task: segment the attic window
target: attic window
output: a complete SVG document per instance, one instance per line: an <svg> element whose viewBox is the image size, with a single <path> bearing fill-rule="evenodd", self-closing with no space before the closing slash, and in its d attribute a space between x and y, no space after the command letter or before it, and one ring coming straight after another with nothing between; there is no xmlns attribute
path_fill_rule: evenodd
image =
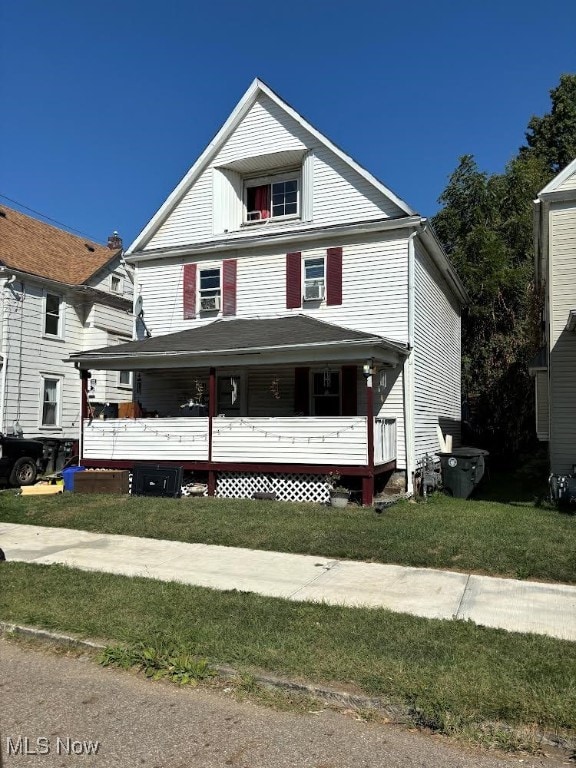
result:
<svg viewBox="0 0 576 768"><path fill-rule="evenodd" d="M84 243L85 246L89 252L93 252L95 251L94 247L88 244L89 243Z"/></svg>
<svg viewBox="0 0 576 768"><path fill-rule="evenodd" d="M255 179L245 181L245 223L251 224L272 219L295 217L299 216L299 180L297 172L289 175Z"/></svg>

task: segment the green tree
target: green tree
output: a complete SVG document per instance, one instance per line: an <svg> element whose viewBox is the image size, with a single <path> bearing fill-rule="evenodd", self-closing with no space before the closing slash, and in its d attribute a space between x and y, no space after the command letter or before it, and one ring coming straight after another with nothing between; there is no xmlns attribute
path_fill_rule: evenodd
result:
<svg viewBox="0 0 576 768"><path fill-rule="evenodd" d="M489 175L479 169L473 157L469 155L462 157L440 199L442 208L433 220L435 229L470 296L470 302L463 315L462 339L463 353L463 397L470 407L470 422L479 442L497 452L514 454L534 441L533 385L528 374L528 363L540 344L540 298L536 292L533 280L532 200L556 173L576 156L576 75L563 75L559 86L551 91L552 107L550 114L530 119L526 135L527 143L501 174Z"/></svg>
<svg viewBox="0 0 576 768"><path fill-rule="evenodd" d="M576 157L576 75L570 74L565 74L561 76L559 85L550 91L552 107L550 112L542 117L533 116L529 122L526 137L528 146L522 147L520 151L521 155L536 155L545 161L552 177Z"/></svg>

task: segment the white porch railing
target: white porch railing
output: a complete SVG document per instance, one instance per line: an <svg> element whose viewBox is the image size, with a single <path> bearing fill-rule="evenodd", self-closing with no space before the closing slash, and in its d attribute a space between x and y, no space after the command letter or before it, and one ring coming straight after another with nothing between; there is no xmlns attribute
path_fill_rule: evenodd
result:
<svg viewBox="0 0 576 768"><path fill-rule="evenodd" d="M212 442L212 461L222 463L272 463L292 465L318 465L365 466L368 462L366 417L285 417L281 418L217 417L213 419ZM83 458L92 460L209 461L208 417L187 418L118 419L84 421ZM376 464L386 463L396 458L396 423L394 419L376 418L374 428L374 458Z"/></svg>
<svg viewBox="0 0 576 768"><path fill-rule="evenodd" d="M396 420L388 418L376 418L374 428L374 461L375 465L384 464L396 459L397 442L396 441Z"/></svg>
<svg viewBox="0 0 576 768"><path fill-rule="evenodd" d="M253 462L292 464L335 464L355 466L364 466L367 462L366 417L306 417L254 418L216 418L213 423L213 461L220 462L246 463Z"/></svg>
<svg viewBox="0 0 576 768"><path fill-rule="evenodd" d="M208 461L208 418L204 417L190 418L119 419L84 421L83 458L87 459L142 460L158 461L169 460Z"/></svg>

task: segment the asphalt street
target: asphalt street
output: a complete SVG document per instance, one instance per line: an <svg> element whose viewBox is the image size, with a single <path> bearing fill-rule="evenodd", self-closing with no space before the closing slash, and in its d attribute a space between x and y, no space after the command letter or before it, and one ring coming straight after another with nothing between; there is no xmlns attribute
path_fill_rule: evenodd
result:
<svg viewBox="0 0 576 768"><path fill-rule="evenodd" d="M126 672L100 667L91 658L58 655L47 650L0 639L0 733L4 768L70 766L141 768L287 768L417 768L557 768L563 762L559 759L518 756L510 757L461 748L445 740L397 726L363 722L348 714L324 710L302 714L278 711L250 702L238 702L227 692L149 682Z"/></svg>

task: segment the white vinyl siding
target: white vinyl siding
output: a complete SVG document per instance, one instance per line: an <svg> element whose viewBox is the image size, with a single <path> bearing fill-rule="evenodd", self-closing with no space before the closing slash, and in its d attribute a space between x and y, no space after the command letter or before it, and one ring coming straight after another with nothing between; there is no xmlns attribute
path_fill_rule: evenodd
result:
<svg viewBox="0 0 576 768"><path fill-rule="evenodd" d="M154 235L146 244L146 250L158 248L175 247L181 245L209 240L212 238L214 228L213 223L213 191L212 168L207 168L195 182L187 193Z"/></svg>
<svg viewBox="0 0 576 768"><path fill-rule="evenodd" d="M552 203L550 211L550 392L550 455L552 472L570 473L576 458L576 333L567 331L566 325L570 311L576 309L576 202L566 203Z"/></svg>
<svg viewBox="0 0 576 768"><path fill-rule="evenodd" d="M414 377L415 381L414 404L415 458L419 461L427 452L431 457L438 451L437 426L441 427L444 434L452 434L454 447L459 445L461 432L461 374L460 313L457 305L450 295L443 279L425 251L417 245L415 263Z"/></svg>
<svg viewBox="0 0 576 768"><path fill-rule="evenodd" d="M343 304L333 306L308 301L303 309L286 310L286 248L261 248L238 253L237 292L237 317L273 317L295 312L366 332L376 333L395 341L407 343L407 243L405 238L394 235L384 239L366 237L363 242L343 246ZM183 264L178 261L165 259L140 264L137 273L138 285L141 289L146 323L153 335L170 333L211 322L212 317L198 317L193 321L183 319L182 293ZM216 264L230 255L213 251L205 258L199 257L196 262L199 269ZM334 241L327 241L324 246L302 251L303 259L325 257L327 247L334 245Z"/></svg>
<svg viewBox="0 0 576 768"><path fill-rule="evenodd" d="M314 200L314 224L323 225L386 218L392 216L397 216L403 213L396 205L346 163L324 146L315 147L313 192Z"/></svg>
<svg viewBox="0 0 576 768"><path fill-rule="evenodd" d="M557 187L557 191L576 190L576 173L573 173L566 179Z"/></svg>

